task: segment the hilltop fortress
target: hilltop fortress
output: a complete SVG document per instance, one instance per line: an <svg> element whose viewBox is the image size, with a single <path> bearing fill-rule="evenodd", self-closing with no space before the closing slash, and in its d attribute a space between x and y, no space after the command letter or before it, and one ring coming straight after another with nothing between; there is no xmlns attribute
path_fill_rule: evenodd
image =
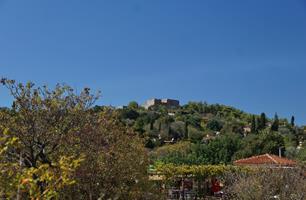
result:
<svg viewBox="0 0 306 200"><path fill-rule="evenodd" d="M166 106L167 108L174 109L172 108L177 108L181 105L180 104L178 100L170 99L157 99L153 98L155 99L150 99L145 102L143 106L144 108L149 109L150 107L157 106L161 106L159 105Z"/></svg>

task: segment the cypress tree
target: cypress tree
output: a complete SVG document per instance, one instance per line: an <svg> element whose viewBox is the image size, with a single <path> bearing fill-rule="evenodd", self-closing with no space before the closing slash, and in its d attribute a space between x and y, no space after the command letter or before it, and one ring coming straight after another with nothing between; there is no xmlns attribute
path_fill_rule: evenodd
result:
<svg viewBox="0 0 306 200"><path fill-rule="evenodd" d="M279 121L277 113L276 112L274 119L274 121L271 127L271 130L274 131L278 131L279 127Z"/></svg>
<svg viewBox="0 0 306 200"><path fill-rule="evenodd" d="M256 119L254 114L252 117L251 127L251 131L252 133L256 133L257 132Z"/></svg>
<svg viewBox="0 0 306 200"><path fill-rule="evenodd" d="M266 128L266 125L267 121L265 113L261 113L260 120L260 124L258 124L258 128L261 130Z"/></svg>
<svg viewBox="0 0 306 200"><path fill-rule="evenodd" d="M294 127L295 125L295 117L293 115L291 118L291 126Z"/></svg>
<svg viewBox="0 0 306 200"><path fill-rule="evenodd" d="M188 123L186 120L185 125L184 130L185 128L184 132L184 136L186 140L188 137Z"/></svg>
<svg viewBox="0 0 306 200"><path fill-rule="evenodd" d="M261 130L261 122L260 118L256 118L256 129L257 131Z"/></svg>

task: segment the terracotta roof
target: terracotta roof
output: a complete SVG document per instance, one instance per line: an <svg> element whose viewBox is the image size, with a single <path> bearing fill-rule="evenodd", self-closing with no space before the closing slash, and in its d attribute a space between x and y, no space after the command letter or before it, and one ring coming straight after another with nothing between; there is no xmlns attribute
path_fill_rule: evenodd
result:
<svg viewBox="0 0 306 200"><path fill-rule="evenodd" d="M291 166L296 165L296 162L292 160L290 160L286 158L282 158L278 156L269 154L265 154L263 155L255 156L247 158L234 161L234 164L241 165L270 165L287 166Z"/></svg>

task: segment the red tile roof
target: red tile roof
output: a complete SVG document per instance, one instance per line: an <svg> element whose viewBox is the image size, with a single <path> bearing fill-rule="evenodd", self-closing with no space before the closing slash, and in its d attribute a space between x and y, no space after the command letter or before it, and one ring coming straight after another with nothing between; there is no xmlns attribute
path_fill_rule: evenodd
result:
<svg viewBox="0 0 306 200"><path fill-rule="evenodd" d="M284 158L279 157L279 156L269 154L265 154L263 155L255 156L247 158L234 161L234 164L239 165L269 165L286 166L292 166L296 165L296 163L295 161Z"/></svg>

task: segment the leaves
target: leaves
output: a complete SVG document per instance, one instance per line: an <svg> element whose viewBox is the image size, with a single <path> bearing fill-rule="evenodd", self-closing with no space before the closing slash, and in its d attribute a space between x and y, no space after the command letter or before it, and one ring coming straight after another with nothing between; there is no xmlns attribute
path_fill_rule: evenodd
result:
<svg viewBox="0 0 306 200"><path fill-rule="evenodd" d="M179 165L169 164L157 163L155 166L155 173L163 175L166 177L166 180L172 180L177 177L183 176L184 177L188 177L192 176L196 178L197 179L205 178L215 176L221 176L227 174L225 173L234 172L247 172L251 171L251 169L246 167L241 167L229 165Z"/></svg>
<svg viewBox="0 0 306 200"><path fill-rule="evenodd" d="M50 90L47 86L40 87L36 87L34 83L29 82L24 85L8 79L2 79L1 82L10 92L14 99L14 102L11 110L5 110L0 112L0 166L1 172L0 176L0 194L9 197L13 197L17 195L34 199L56 198L60 190L65 186L75 183L71 176L79 166L83 158L81 152L75 153L71 150L78 141L76 135L83 131L86 127L94 118L89 111L98 97L98 96L90 94L90 90L86 87L81 94L76 94L69 86L63 85L57 85L54 90ZM21 186L23 190L18 190Z"/></svg>
<svg viewBox="0 0 306 200"><path fill-rule="evenodd" d="M59 199L59 192L62 188L70 185L76 183L72 178L73 172L79 167L81 163L84 159L82 158L66 157L64 156L60 158L58 163L51 167L50 165L44 164L41 165L37 168L28 168L23 170L20 179L20 186L23 191L29 194L29 198L38 200L41 199ZM42 188L41 186L45 186Z"/></svg>

